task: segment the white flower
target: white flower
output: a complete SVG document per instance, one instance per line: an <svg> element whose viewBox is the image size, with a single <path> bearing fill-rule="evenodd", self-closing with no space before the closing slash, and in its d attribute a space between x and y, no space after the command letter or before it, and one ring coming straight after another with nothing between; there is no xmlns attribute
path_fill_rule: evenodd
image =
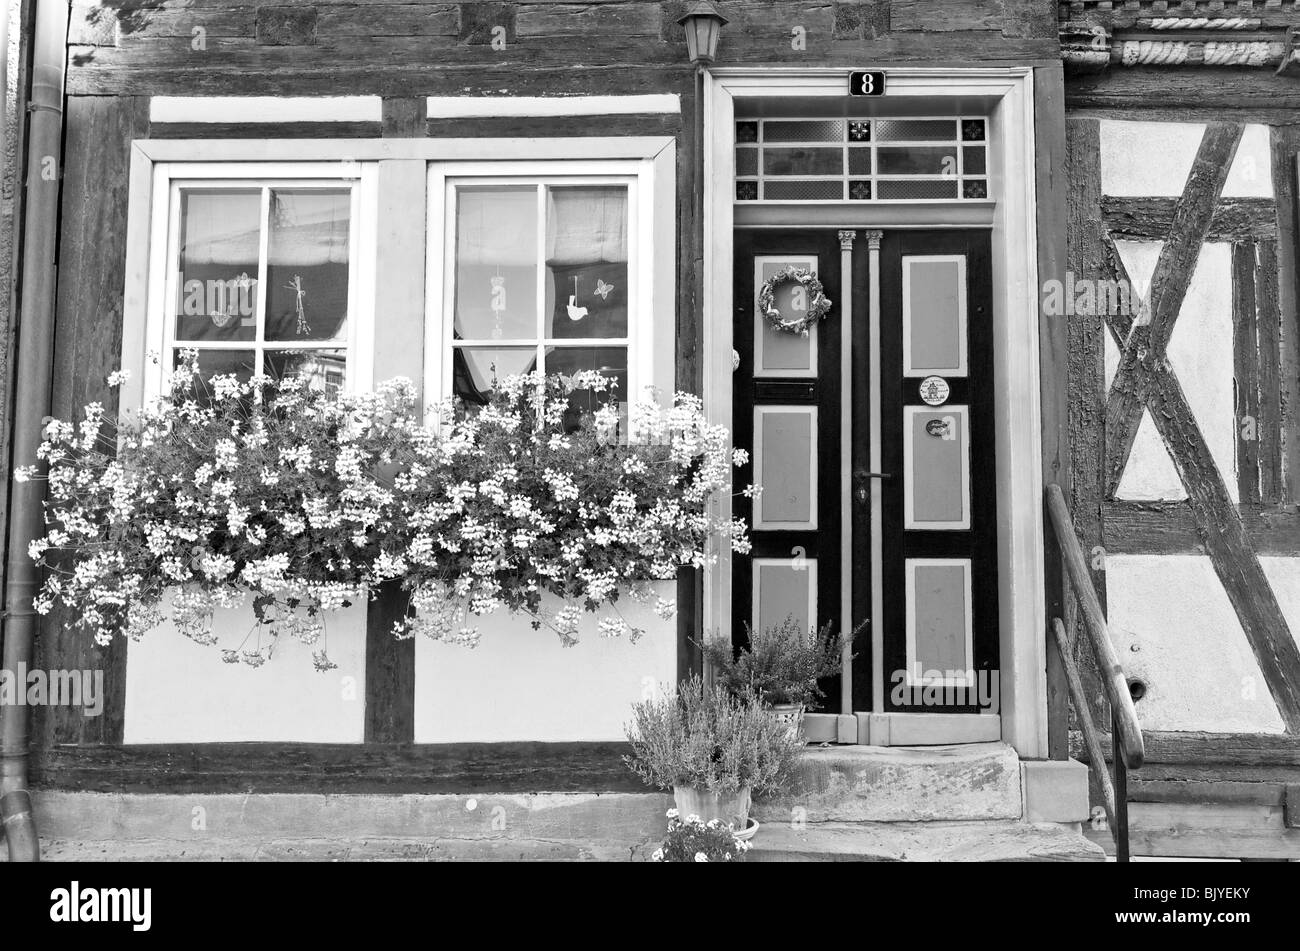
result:
<svg viewBox="0 0 1300 951"><path fill-rule="evenodd" d="M698 863L701 862L708 862L709 860L707 856L704 852L696 852L694 856L694 861Z"/></svg>
<svg viewBox="0 0 1300 951"><path fill-rule="evenodd" d="M651 860L655 862L662 862L664 858L664 850L661 848L654 851L651 856Z"/></svg>

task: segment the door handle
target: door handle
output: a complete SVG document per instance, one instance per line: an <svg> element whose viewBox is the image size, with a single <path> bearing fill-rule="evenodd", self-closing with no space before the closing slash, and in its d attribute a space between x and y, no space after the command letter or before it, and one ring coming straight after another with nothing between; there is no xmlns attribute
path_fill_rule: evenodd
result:
<svg viewBox="0 0 1300 951"><path fill-rule="evenodd" d="M888 480L893 478L892 473L875 472L871 472L864 470L858 470L854 472L854 478L857 485L855 493L859 502L865 503L868 499L868 491L867 484L871 479Z"/></svg>

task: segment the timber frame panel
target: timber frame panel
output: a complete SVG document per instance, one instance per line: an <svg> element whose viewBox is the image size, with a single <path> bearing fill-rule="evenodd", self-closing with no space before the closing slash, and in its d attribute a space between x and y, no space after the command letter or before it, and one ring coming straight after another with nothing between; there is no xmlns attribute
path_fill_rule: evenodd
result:
<svg viewBox="0 0 1300 951"><path fill-rule="evenodd" d="M1258 556L1300 552L1300 520L1289 500L1294 489L1283 449L1294 426L1281 381L1297 372L1281 341L1295 332L1282 326L1287 285L1279 261L1295 251L1290 245L1279 249L1279 237L1290 230L1290 175L1280 175L1274 128L1274 199L1222 199L1221 194L1247 120L1208 122L1181 196L1176 199L1114 198L1101 195L1098 118L1088 115L1068 118L1071 179L1070 261L1076 273L1114 281L1130 280L1115 244L1117 238L1164 240L1148 292L1137 314L1077 315L1071 334L1071 421L1076 528L1087 551L1207 555L1237 616L1288 734L1300 733L1300 652ZM1167 346L1204 241L1230 242L1231 254L1239 505L1234 502L1167 356ZM1115 498L1144 411L1148 411L1188 497L1184 502L1135 502ZM1110 334L1120 352L1119 366L1108 390L1103 384L1104 334ZM1247 417L1257 429L1258 439L1241 436ZM1099 591L1105 592L1104 569L1097 565ZM1150 119L1182 118L1165 114Z"/></svg>

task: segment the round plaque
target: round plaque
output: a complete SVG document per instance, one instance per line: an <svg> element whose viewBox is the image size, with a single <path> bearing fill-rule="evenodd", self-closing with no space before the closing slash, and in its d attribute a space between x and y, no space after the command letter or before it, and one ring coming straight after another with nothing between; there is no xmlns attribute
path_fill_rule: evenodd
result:
<svg viewBox="0 0 1300 951"><path fill-rule="evenodd" d="M919 387L919 393L921 398L927 405L936 406L944 404L948 399L950 392L949 384L940 376L929 376L922 381Z"/></svg>

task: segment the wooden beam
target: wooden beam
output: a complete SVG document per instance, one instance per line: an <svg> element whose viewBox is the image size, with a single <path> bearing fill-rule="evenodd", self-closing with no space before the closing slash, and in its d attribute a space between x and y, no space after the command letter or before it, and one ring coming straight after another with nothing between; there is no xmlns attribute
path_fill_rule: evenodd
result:
<svg viewBox="0 0 1300 951"><path fill-rule="evenodd" d="M1175 211L1179 200L1175 198L1149 198L1104 196L1101 202L1103 220L1111 235L1125 238L1163 241L1170 232ZM1272 238L1276 237L1275 201L1271 198L1222 198L1214 208L1206 235L1208 241L1231 241Z"/></svg>
<svg viewBox="0 0 1300 951"><path fill-rule="evenodd" d="M1258 378L1259 382L1258 451L1261 499L1267 503L1283 502L1282 461L1283 435L1281 362L1282 354L1282 336L1277 245L1275 241L1262 240L1256 243L1257 268L1255 275L1256 322L1258 349Z"/></svg>
<svg viewBox="0 0 1300 951"><path fill-rule="evenodd" d="M1186 183L1171 220L1170 231L1160 251L1141 314L1130 325L1121 354L1119 367L1108 393L1106 411L1106 494L1113 497L1132 447L1145 405L1144 390L1152 366L1164 361L1166 346L1175 324L1243 130L1241 124L1213 123L1207 125Z"/></svg>
<svg viewBox="0 0 1300 951"><path fill-rule="evenodd" d="M1287 734L1149 731L1143 731L1145 759L1140 778L1148 779L1160 772L1156 767L1167 765L1178 767L1216 767L1215 780L1230 778L1233 769L1278 770L1281 776L1291 769L1300 769L1300 736ZM1088 759L1087 747L1078 731L1071 731L1071 755L1083 761ZM1111 738L1108 733L1103 733L1101 740L1104 756L1110 758Z"/></svg>
<svg viewBox="0 0 1300 951"><path fill-rule="evenodd" d="M1090 578L1104 611L1106 606L1105 563L1093 556L1103 544L1100 514L1104 493L1105 425L1105 324L1100 314L1090 313L1065 317L1069 349L1069 436L1073 491L1069 499L1076 534L1089 557ZM1067 208L1067 269L1079 280L1106 275L1100 216L1101 196L1099 120L1069 116L1066 125L1066 179L1071 192ZM1103 709L1104 689L1091 654L1084 652L1075 656L1092 711ZM1073 636L1077 630L1072 623L1068 629ZM1066 621L1073 621L1072 613L1067 610Z"/></svg>
<svg viewBox="0 0 1300 951"><path fill-rule="evenodd" d="M1188 502L1216 572L1234 608L1284 723L1290 732L1300 731L1300 652L1237 511L1175 375L1166 361L1145 364L1143 394L1157 430L1167 447L1189 497Z"/></svg>
<svg viewBox="0 0 1300 951"><path fill-rule="evenodd" d="M1259 450L1260 412L1259 349L1256 336L1255 247L1253 240L1235 242L1231 249L1231 292L1232 302L1235 415L1238 497L1242 503L1258 503L1260 498Z"/></svg>
<svg viewBox="0 0 1300 951"><path fill-rule="evenodd" d="M1300 198L1297 194L1296 163L1300 150L1300 127L1271 128L1271 171L1278 227L1277 261L1278 281L1278 305L1281 316L1280 381L1278 396L1280 404L1280 427L1283 434L1281 467L1282 483L1279 489L1279 500L1287 502L1300 502L1300 313L1298 309L1300 278L1296 255L1300 252L1300 221Z"/></svg>
<svg viewBox="0 0 1300 951"><path fill-rule="evenodd" d="M125 245L131 139L144 137L148 130L148 100L141 98L71 98L67 100L65 154L60 160L63 183L59 244L60 254L56 303L52 416L66 420L81 420L86 403L101 402L111 417L118 409L118 390L107 385L107 375L120 367L122 347L122 316L125 287ZM69 610L60 608L39 619L39 663L47 670L103 670L104 710L100 717L86 717L78 707L42 706L33 711L34 746L65 742L120 742L123 735L127 650L127 640L119 636L107 648L99 649L83 631L73 628Z"/></svg>
<svg viewBox="0 0 1300 951"><path fill-rule="evenodd" d="M1208 554L1203 529L1197 525L1193 508L1189 502L1153 502L1110 500L1102 505L1102 542L1108 554ZM1293 507L1258 504L1238 506L1238 512L1252 547L1260 555L1300 556L1300 512Z"/></svg>
<svg viewBox="0 0 1300 951"><path fill-rule="evenodd" d="M631 751L627 744L614 742L516 743L376 744L221 743L114 746L60 746L33 752L32 781L37 788L125 793L311 792L364 793L436 793L637 792L651 792L625 767L622 757Z"/></svg>

